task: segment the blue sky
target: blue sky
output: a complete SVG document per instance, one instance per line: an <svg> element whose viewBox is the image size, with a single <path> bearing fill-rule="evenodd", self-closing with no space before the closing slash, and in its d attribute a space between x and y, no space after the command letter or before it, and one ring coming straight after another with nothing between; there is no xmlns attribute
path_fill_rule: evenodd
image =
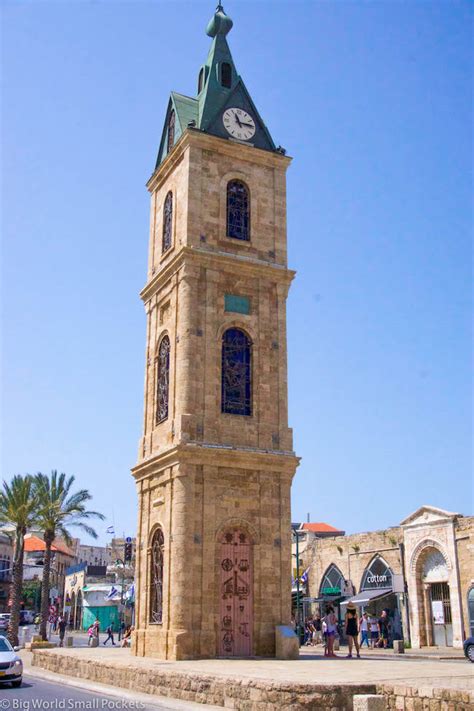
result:
<svg viewBox="0 0 474 711"><path fill-rule="evenodd" d="M322 520L351 532L393 526L424 502L467 514L472 512L470 339L471 254L470 249L472 6L471 2L275 2L230 0L223 5L235 22L229 41L237 67L274 138L295 158L288 172L288 223L289 265L298 271L288 302L290 424L294 429L295 451L303 458L293 484L293 519ZM3 2L3 144L2 349L2 475L58 469L71 474L94 494L94 505L110 519L98 528L102 542L113 518L117 533L134 534L136 512L135 488L129 470L135 462L142 421L145 317L138 295L146 276L149 197L144 185L153 170L169 91L195 94L197 73L211 43L203 31L214 9L214 2Z"/></svg>

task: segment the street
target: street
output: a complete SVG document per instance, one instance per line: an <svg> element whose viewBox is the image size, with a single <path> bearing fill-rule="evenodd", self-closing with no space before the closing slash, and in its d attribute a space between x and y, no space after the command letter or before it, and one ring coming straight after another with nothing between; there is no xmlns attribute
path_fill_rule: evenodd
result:
<svg viewBox="0 0 474 711"><path fill-rule="evenodd" d="M128 691L126 700L120 695L114 696L73 687L59 682L47 681L25 674L23 684L20 688L13 689L9 685L1 686L0 711L18 710L31 711L35 709L96 709L152 711L181 711L195 707L203 709L212 708L202 704L186 703L173 700L155 701L149 704L142 700L143 695L137 694L137 700L134 700ZM86 680L82 684L87 685Z"/></svg>

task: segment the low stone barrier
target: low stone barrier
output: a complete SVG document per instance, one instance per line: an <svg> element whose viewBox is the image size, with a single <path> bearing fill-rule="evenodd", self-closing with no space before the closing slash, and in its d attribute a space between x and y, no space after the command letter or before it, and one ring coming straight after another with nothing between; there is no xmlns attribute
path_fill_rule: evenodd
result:
<svg viewBox="0 0 474 711"><path fill-rule="evenodd" d="M136 691L184 700L220 706L238 711L323 711L353 711L352 698L354 694L375 693L375 684L345 685L292 684L287 682L273 682L255 679L216 676L163 670L155 671L134 666L117 665L79 657L35 650L33 656L33 665L53 672Z"/></svg>
<svg viewBox="0 0 474 711"><path fill-rule="evenodd" d="M474 711L474 699L470 693L459 689L415 688L384 683L364 684L306 684L224 676L153 668L117 662L113 663L83 656L51 650L33 650L33 665L57 673L145 693L225 707L237 711L336 711L354 711L353 695L376 695L384 697L387 711Z"/></svg>

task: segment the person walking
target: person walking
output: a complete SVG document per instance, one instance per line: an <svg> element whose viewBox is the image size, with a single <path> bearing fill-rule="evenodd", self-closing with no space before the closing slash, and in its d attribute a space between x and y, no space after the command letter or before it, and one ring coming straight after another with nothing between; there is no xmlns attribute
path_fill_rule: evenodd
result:
<svg viewBox="0 0 474 711"><path fill-rule="evenodd" d="M313 633L313 641L315 645L321 643L321 634L322 628L321 619L319 614L317 614L313 621L314 632Z"/></svg>
<svg viewBox="0 0 474 711"><path fill-rule="evenodd" d="M378 621L378 625L380 637L384 648L388 648L389 632L389 618L386 610L383 610L380 617Z"/></svg>
<svg viewBox="0 0 474 711"><path fill-rule="evenodd" d="M356 606L352 603L348 603L345 619L345 633L347 637L349 646L349 652L346 658L351 658L354 645L356 649L357 658L360 658L360 650L358 638L359 630L357 611Z"/></svg>
<svg viewBox="0 0 474 711"><path fill-rule="evenodd" d="M59 636L59 647L63 647L64 643L64 639L66 630L66 620L63 616L59 616L57 625Z"/></svg>
<svg viewBox="0 0 474 711"><path fill-rule="evenodd" d="M112 624L109 624L105 631L108 635L104 642L103 641L104 646L106 645L109 640L111 640L113 646L115 646L115 643L113 633L113 629Z"/></svg>
<svg viewBox="0 0 474 711"><path fill-rule="evenodd" d="M359 629L361 637L360 642L361 649L365 641L368 649L370 647L369 642L369 622L367 613L363 613L360 619L359 625Z"/></svg>
<svg viewBox="0 0 474 711"><path fill-rule="evenodd" d="M370 642L372 650L378 645L379 637L379 628L377 619L374 617L369 618L370 638Z"/></svg>
<svg viewBox="0 0 474 711"><path fill-rule="evenodd" d="M326 609L326 614L324 619L326 624L327 655L326 653L325 656L333 658L338 656L334 652L334 643L337 630L337 619L332 605L328 605Z"/></svg>

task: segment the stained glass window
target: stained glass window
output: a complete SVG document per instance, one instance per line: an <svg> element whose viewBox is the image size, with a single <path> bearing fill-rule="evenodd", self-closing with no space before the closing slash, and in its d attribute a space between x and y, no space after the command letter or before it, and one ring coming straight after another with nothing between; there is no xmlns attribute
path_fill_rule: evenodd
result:
<svg viewBox="0 0 474 711"><path fill-rule="evenodd" d="M222 341L222 401L221 408L224 413L240 415L251 415L251 342L247 335L241 330L236 328L230 328L224 333Z"/></svg>
<svg viewBox="0 0 474 711"><path fill-rule="evenodd" d="M166 252L172 245L172 234L173 212L173 198L171 190L166 196L163 209L163 224L162 247L162 253Z"/></svg>
<svg viewBox="0 0 474 711"><path fill-rule="evenodd" d="M227 236L246 241L250 241L250 195L247 187L243 182L236 180L228 182L227 189Z"/></svg>
<svg viewBox="0 0 474 711"><path fill-rule="evenodd" d="M336 565L332 564L326 572L321 583L320 590L320 595L333 595L340 596L344 588L344 579L342 573Z"/></svg>
<svg viewBox="0 0 474 711"><path fill-rule="evenodd" d="M161 341L159 348L158 358L157 379L157 399L156 422L159 423L163 421L168 417L169 401L169 377L170 355L170 342L169 337L165 335Z"/></svg>
<svg viewBox="0 0 474 711"><path fill-rule="evenodd" d="M226 88L230 88L232 83L232 71L230 63L224 62L221 66L221 82L222 86Z"/></svg>
<svg viewBox="0 0 474 711"><path fill-rule="evenodd" d="M375 556L365 571L362 580L360 590L362 591L377 588L392 588L392 571L388 565L381 556Z"/></svg>
<svg viewBox="0 0 474 711"><path fill-rule="evenodd" d="M168 125L167 148L167 152L169 153L173 147L174 143L175 133L175 111L172 109L169 116Z"/></svg>
<svg viewBox="0 0 474 711"><path fill-rule="evenodd" d="M150 582L151 586L150 593L150 623L162 623L163 613L163 579L164 557L164 536L161 529L157 529L152 539L150 567Z"/></svg>

